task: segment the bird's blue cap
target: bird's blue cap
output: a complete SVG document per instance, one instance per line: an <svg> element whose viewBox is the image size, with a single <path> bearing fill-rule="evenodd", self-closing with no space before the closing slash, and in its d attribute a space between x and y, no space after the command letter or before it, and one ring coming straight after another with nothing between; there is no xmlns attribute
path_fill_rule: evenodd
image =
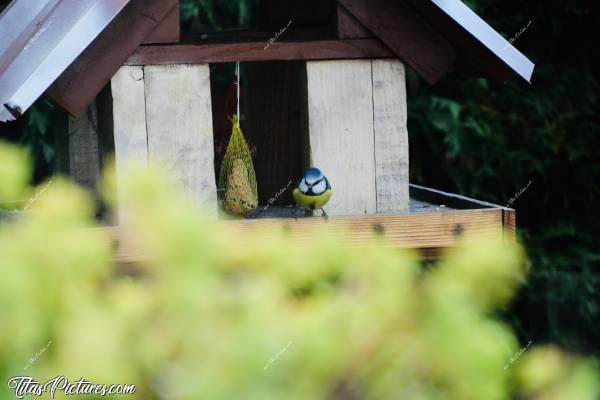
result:
<svg viewBox="0 0 600 400"><path fill-rule="evenodd" d="M317 168L309 168L305 173L304 178L309 185L314 183L322 179L323 175L321 171Z"/></svg>

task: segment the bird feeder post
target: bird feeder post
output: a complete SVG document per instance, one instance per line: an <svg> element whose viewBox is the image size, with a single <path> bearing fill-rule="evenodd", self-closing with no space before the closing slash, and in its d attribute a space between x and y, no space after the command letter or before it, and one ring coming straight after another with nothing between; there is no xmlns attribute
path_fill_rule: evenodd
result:
<svg viewBox="0 0 600 400"><path fill-rule="evenodd" d="M332 183L334 195L326 208L330 215L353 215L400 212L408 210L409 203L408 160L408 135L406 125L406 94L404 68L402 62L395 60L338 60L332 61L307 61L309 139L308 148L311 164L320 168L329 178Z"/></svg>

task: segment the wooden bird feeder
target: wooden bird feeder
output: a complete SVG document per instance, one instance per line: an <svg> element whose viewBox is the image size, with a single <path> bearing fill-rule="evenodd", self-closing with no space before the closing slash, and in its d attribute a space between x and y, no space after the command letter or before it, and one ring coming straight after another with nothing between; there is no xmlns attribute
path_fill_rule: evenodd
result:
<svg viewBox="0 0 600 400"><path fill-rule="evenodd" d="M214 72L228 62L242 62L242 127L253 147L260 205L271 205L273 196L299 179L306 166L318 166L332 182L334 194L326 208L331 220L264 218L227 223L249 231L259 228L284 226L300 239L321 223L344 228L350 239L359 242L382 236L391 246L416 248L433 258L465 232L481 235L504 233L513 240L516 214L512 209L409 184L406 78L405 64L432 85L456 69L468 74L502 81L515 76L530 80L534 65L459 0L287 0L260 0L258 24L253 30L180 36L179 0L112 0L114 16L98 26L96 35L81 43L66 29L55 31L36 22L58 19L63 27L81 21L61 8L78 9L83 19L93 7L109 7L100 0L62 0L56 8L48 7L57 0L15 0L0 17L0 34L8 25L8 19L30 11L18 8L29 1L39 6L12 42L0 45L0 54L7 56L7 68L0 70L0 99L5 106L0 116L17 117L31 104L18 96L31 81L42 82L36 89L38 98L44 91L72 115L58 149L63 171L83 186L95 187L104 159L115 152L118 179L127 160L162 165L180 180L188 193L210 210L217 210L215 160L230 126L226 120L225 91L215 80ZM25 45L42 48L38 60L45 60L43 48L65 48L65 41L73 40L81 51L68 47L68 65L37 61L46 67L20 73L10 67L33 57L17 41L29 38ZM125 238L118 258L126 263L142 257ZM278 197L275 205L291 204L291 188Z"/></svg>

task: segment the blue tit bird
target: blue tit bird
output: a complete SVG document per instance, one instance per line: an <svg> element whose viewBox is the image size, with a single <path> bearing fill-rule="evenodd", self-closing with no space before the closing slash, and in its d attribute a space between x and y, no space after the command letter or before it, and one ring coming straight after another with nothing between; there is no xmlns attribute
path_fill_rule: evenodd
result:
<svg viewBox="0 0 600 400"><path fill-rule="evenodd" d="M303 177L298 183L293 192L294 199L299 208L304 208L307 212L307 216L310 212L309 210L321 209L323 217L328 217L323 208L332 196L332 190L329 182L320 170L316 168L309 168L305 173Z"/></svg>

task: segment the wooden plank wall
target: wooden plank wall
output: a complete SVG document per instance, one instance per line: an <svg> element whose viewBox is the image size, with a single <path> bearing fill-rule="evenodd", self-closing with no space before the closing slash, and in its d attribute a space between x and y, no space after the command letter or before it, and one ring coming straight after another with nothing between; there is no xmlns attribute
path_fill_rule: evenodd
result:
<svg viewBox="0 0 600 400"><path fill-rule="evenodd" d="M69 117L69 128L68 132L69 140L69 169L72 180L76 183L95 193L96 187L99 180L101 170L99 138L98 119L96 104L94 101L88 107L86 111L79 117Z"/></svg>
<svg viewBox="0 0 600 400"><path fill-rule="evenodd" d="M122 183L122 173L126 170L125 165L131 162L164 168L179 181L189 195L208 212L216 214L216 188L214 166L214 155L209 70L208 65L171 65L173 66L122 67L112 80L113 110L117 180ZM125 217L126 210L119 210L121 220ZM118 183L121 196L124 188Z"/></svg>
<svg viewBox="0 0 600 400"><path fill-rule="evenodd" d="M95 198L97 207L96 211L99 216L103 214L104 203L99 192L99 185L105 162L114 153L112 115L112 102L109 86L106 86L80 117L69 116L65 113L58 116L53 122L58 127L55 138L56 158L56 172L70 177L72 181L85 189Z"/></svg>
<svg viewBox="0 0 600 400"><path fill-rule="evenodd" d="M403 64L396 60L345 60L341 61L329 61L307 62L309 139L308 151L312 165L321 169L332 183L333 197L325 208L330 215L352 215L401 212L408 210L408 151L406 121L406 90Z"/></svg>
<svg viewBox="0 0 600 400"><path fill-rule="evenodd" d="M111 82L113 101L113 115L117 188L118 203L122 203L124 180L124 174L127 163L137 163L147 166L148 151L147 146L146 119L144 89L144 72L142 67L122 67L113 78ZM122 207L118 208L118 220L123 222L127 211Z"/></svg>
<svg viewBox="0 0 600 400"><path fill-rule="evenodd" d="M144 68L145 78L146 114L148 139L148 157L150 166L163 166L181 182L188 193L200 204L205 202L216 205L216 188L215 184L211 94L210 89L210 75L208 65L174 65L170 66L149 66Z"/></svg>
<svg viewBox="0 0 600 400"><path fill-rule="evenodd" d="M409 203L409 152L407 122L407 104L405 82L405 72L403 64L398 61L373 60L372 64L373 84L373 117L375 140L375 153L377 208L377 213L390 213L406 211Z"/></svg>
<svg viewBox="0 0 600 400"><path fill-rule="evenodd" d="M372 66L371 60L346 60L342 61L307 62L309 133L309 147L311 165L321 169L332 184L333 196L325 210L331 215L374 214L376 210L376 198L374 153Z"/></svg>

